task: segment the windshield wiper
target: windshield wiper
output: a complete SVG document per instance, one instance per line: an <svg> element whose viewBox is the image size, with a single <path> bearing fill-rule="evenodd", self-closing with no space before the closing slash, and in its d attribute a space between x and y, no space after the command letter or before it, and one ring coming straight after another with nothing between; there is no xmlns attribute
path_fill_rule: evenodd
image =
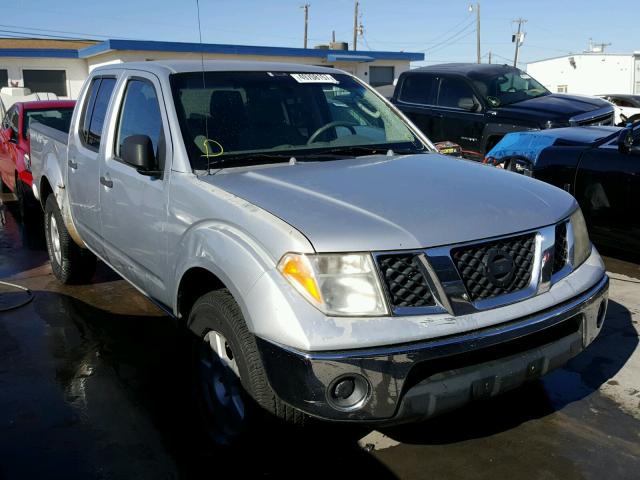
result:
<svg viewBox="0 0 640 480"><path fill-rule="evenodd" d="M245 166L265 164L276 163L284 163L289 161L292 156L290 153L248 153L234 154L227 154L219 156L209 157L201 157L208 162L207 164L208 169L215 168L226 168L240 166Z"/></svg>
<svg viewBox="0 0 640 480"><path fill-rule="evenodd" d="M378 146L372 145L368 146L364 145L357 145L355 146L348 146L328 148L320 152L313 154L318 156L335 155L350 156L354 157L370 155L383 155L391 151L395 154L409 154L420 153L424 151L424 149L396 149L391 146ZM299 156L304 157L304 154L299 154Z"/></svg>

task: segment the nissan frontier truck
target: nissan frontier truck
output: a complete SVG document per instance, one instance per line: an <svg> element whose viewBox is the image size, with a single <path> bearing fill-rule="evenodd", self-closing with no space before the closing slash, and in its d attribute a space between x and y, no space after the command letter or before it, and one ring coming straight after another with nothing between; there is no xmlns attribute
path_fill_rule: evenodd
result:
<svg viewBox="0 0 640 480"><path fill-rule="evenodd" d="M521 175L438 154L429 140L397 109L358 78L335 69L305 65L251 62L166 60L103 66L92 70L80 94L68 132L34 124L30 138L34 193L44 207L46 239L53 273L63 283L90 282L98 257L193 333L192 368L204 424L218 442L232 442L242 434L256 411L299 424L309 416L331 421L383 425L423 420L475 400L494 396L559 367L586 348L600 332L607 308L608 282L600 256L590 242L581 210L572 196L558 188Z"/></svg>

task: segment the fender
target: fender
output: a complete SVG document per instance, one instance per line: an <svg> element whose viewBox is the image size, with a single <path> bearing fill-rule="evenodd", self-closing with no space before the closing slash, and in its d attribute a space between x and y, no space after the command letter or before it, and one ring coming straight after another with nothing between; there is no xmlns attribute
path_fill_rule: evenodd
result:
<svg viewBox="0 0 640 480"><path fill-rule="evenodd" d="M46 200L41 193L46 190L47 182L51 189L60 210L67 229L73 240L82 248L87 248L75 227L69 206L65 178L60 166L61 158L66 163L66 143L58 145L52 141L47 142L45 138L38 132L38 128L49 128L45 126L35 125L31 132L31 149L32 161L37 162L40 158L43 164L38 168L33 168L34 176L32 186L33 193L44 209ZM35 177L39 172L40 178Z"/></svg>
<svg viewBox="0 0 640 480"><path fill-rule="evenodd" d="M531 131L539 130L539 128L534 126L524 126L521 124L514 124L506 118L504 123L498 123L499 118L496 118L495 121L487 123L482 134L481 146L483 154L486 155L489 151L488 146L490 139L497 137L499 140L507 134L512 132Z"/></svg>
<svg viewBox="0 0 640 480"><path fill-rule="evenodd" d="M274 269L279 259L273 257L258 239L248 234L233 224L222 221L204 220L193 225L185 232L174 250L179 255L175 262L173 277L171 305L174 315L179 316L178 301L178 292L181 281L187 271L197 267L205 269L217 277L229 290L240 306L250 331L255 332L254 321L245 302L251 289L266 272ZM310 252L313 249L309 243Z"/></svg>

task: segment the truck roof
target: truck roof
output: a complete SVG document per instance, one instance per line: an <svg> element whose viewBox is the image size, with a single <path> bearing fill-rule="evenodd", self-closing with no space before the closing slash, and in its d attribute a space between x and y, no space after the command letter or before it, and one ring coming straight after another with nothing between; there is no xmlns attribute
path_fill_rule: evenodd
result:
<svg viewBox="0 0 640 480"><path fill-rule="evenodd" d="M168 59L140 62L127 62L115 65L114 64L106 65L97 68L93 71L100 71L118 69L125 69L140 70L163 74L167 74L189 72L197 72L202 71L204 62L204 71L219 71L223 72L240 71L284 71L299 72L322 73L335 73L340 71L333 68L301 64L289 63L234 60L206 60L203 62L200 60L176 60Z"/></svg>
<svg viewBox="0 0 640 480"><path fill-rule="evenodd" d="M491 76L516 70L517 69L509 65L491 64L463 63L450 63L446 64L442 64L427 66L411 70L411 72L440 73L452 73L464 75L475 74L485 76Z"/></svg>

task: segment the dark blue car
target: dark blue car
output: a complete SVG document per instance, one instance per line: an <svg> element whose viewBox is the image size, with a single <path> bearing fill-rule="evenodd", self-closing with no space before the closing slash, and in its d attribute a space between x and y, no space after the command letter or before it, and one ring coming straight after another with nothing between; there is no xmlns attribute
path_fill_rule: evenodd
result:
<svg viewBox="0 0 640 480"><path fill-rule="evenodd" d="M640 251L640 121L625 128L615 127L575 127L542 131L513 133L506 136L488 153L484 162L534 177L568 191L576 197L584 213L592 239L597 243L636 254Z"/></svg>

